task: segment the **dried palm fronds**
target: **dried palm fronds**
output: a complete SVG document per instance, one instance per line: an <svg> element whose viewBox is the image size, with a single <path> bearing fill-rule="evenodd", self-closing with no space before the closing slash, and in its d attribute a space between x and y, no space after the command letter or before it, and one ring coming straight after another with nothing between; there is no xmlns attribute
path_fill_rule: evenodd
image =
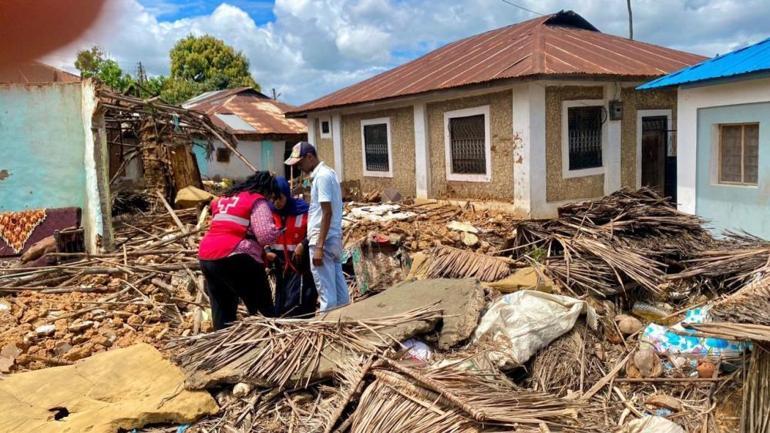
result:
<svg viewBox="0 0 770 433"><path fill-rule="evenodd" d="M204 335L180 339L172 343L171 347L181 352L175 356L175 361L183 367L188 376L187 386L194 388L209 385L207 375L216 375L227 372L227 381L243 381L283 388L289 383L309 382L316 374L322 362L334 364L336 359L365 354L377 353L397 343L387 334L388 328L415 321L434 323L441 317L440 312L430 307L423 307L395 316L358 321L339 321L288 319L275 319L258 316L248 317L228 328Z"/></svg>
<svg viewBox="0 0 770 433"><path fill-rule="evenodd" d="M770 242L759 238L744 234L728 233L726 237L710 248L695 253L692 258L684 262L686 269L679 273L668 277L673 280L694 279L710 286L716 292L730 291L740 288L752 280L758 274L770 266Z"/></svg>
<svg viewBox="0 0 770 433"><path fill-rule="evenodd" d="M192 433L283 433L290 431L297 433L320 433L323 429L324 421L329 415L330 402L338 398L335 388L321 385L297 391L292 390L281 392L271 389L260 389L254 390L244 397L238 398L225 391L221 391L217 396L221 409L220 413L199 421L192 425L188 431ZM177 431L175 426L173 431Z"/></svg>
<svg viewBox="0 0 770 433"><path fill-rule="evenodd" d="M600 343L599 338L594 331L589 330L585 323L581 321L568 333L560 337L535 355L531 367L531 375L528 381L534 390L551 393L557 395L564 395L569 391L581 391L591 386L604 376L602 370L603 364L596 352L596 348Z"/></svg>
<svg viewBox="0 0 770 433"><path fill-rule="evenodd" d="M428 278L475 278L481 281L490 282L502 279L510 274L512 261L506 258L485 255L445 246L433 249L427 274Z"/></svg>
<svg viewBox="0 0 770 433"><path fill-rule="evenodd" d="M746 323L770 326L770 275L764 275L763 277L751 282L737 292L716 303L709 311L714 321L718 321L740 323Z"/></svg>
<svg viewBox="0 0 770 433"><path fill-rule="evenodd" d="M423 433L497 431L516 429L516 431L537 431L541 424L548 425L552 431L560 431L560 427L567 427L572 431L591 430L582 428L575 420L578 411L583 405L575 400L562 399L549 394L519 390L498 372L464 370L454 367L411 368L386 359L383 364L371 370L375 379L364 391L356 408L350 416L352 432L361 433L414 431Z"/></svg>
<svg viewBox="0 0 770 433"><path fill-rule="evenodd" d="M679 271L679 261L712 244L712 239L697 217L679 212L663 198L651 190L644 188L636 192L622 190L598 200L567 205L559 209L559 218L553 220L522 222L517 226L513 243L513 255L543 262L547 275L576 292L607 296L639 286L653 295L662 295L667 273Z"/></svg>
<svg viewBox="0 0 770 433"><path fill-rule="evenodd" d="M770 433L770 391L770 383L767 378L770 378L770 345L756 345L752 354L749 372L744 387L741 423L741 433Z"/></svg>
<svg viewBox="0 0 770 433"><path fill-rule="evenodd" d="M720 322L710 322L706 323L697 323L685 324L684 326L695 330L704 335L733 340L748 340L770 342L770 326L740 323Z"/></svg>

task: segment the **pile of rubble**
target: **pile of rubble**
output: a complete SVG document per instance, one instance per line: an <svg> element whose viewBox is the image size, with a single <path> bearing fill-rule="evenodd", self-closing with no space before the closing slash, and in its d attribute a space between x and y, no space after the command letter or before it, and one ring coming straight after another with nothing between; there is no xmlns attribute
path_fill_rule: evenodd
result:
<svg viewBox="0 0 770 433"><path fill-rule="evenodd" d="M193 253L207 218L196 210L173 211L160 199L150 211L126 217L119 223L117 252L93 256L59 255L60 264L36 269L10 268L0 272L0 333L6 370L17 371L69 363L92 353L144 341L155 345L183 371L187 390L212 393L220 409L188 426L190 432L347 432L466 431L684 433L767 432L770 333L766 310L770 302L770 243L740 234L714 239L698 218L677 212L667 201L648 190L618 192L602 199L563 207L555 220L522 222L502 213L440 203L348 203L345 216L345 236L356 303L309 319L247 317L225 330L209 333L205 297ZM147 428L142 431L176 431L177 426Z"/></svg>
<svg viewBox="0 0 770 433"><path fill-rule="evenodd" d="M93 255L82 253L54 253L47 256L57 262L45 267L27 268L17 265L7 268L0 275L0 372L32 370L58 365L65 365L105 350L126 347L143 341L161 348L166 338L193 334L210 329L210 321L203 318L208 305L195 255L197 241L203 228L198 223L198 212L194 209L168 212L159 199L147 213L132 214L116 219L117 252Z"/></svg>

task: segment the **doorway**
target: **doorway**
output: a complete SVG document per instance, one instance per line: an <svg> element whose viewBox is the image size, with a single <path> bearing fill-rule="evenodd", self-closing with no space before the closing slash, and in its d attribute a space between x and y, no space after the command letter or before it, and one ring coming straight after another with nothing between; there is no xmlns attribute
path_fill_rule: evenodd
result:
<svg viewBox="0 0 770 433"><path fill-rule="evenodd" d="M672 139L673 131L671 125L671 110L643 110L639 112L638 125L638 154L639 158L638 171L638 184L652 189L664 196L670 198L672 202L676 203L676 148Z"/></svg>

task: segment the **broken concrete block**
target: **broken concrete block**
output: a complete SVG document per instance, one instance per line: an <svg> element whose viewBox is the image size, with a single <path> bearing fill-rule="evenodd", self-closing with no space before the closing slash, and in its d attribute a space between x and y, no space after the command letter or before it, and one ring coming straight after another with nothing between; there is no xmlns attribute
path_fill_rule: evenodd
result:
<svg viewBox="0 0 770 433"><path fill-rule="evenodd" d="M141 428L145 425L171 423L176 424L191 423L203 416L214 414L219 410L216 403L208 392L192 392L181 390L183 373L164 358L160 352L145 343L127 348L100 353L74 365L44 369L10 376L0 382L0 431L20 433L111 433ZM54 415L62 417L53 422Z"/></svg>
<svg viewBox="0 0 770 433"><path fill-rule="evenodd" d="M387 202L396 203L401 201L402 197L399 191L393 188L385 188L381 194L381 198L382 202Z"/></svg>
<svg viewBox="0 0 770 433"><path fill-rule="evenodd" d="M35 335L39 337L51 336L55 333L56 329L55 325L51 324L46 324L48 325L42 325L35 328Z"/></svg>
<svg viewBox="0 0 770 433"><path fill-rule="evenodd" d="M451 230L459 232L463 232L476 234L480 233L478 229L469 223L456 221L452 221L447 224L447 228Z"/></svg>

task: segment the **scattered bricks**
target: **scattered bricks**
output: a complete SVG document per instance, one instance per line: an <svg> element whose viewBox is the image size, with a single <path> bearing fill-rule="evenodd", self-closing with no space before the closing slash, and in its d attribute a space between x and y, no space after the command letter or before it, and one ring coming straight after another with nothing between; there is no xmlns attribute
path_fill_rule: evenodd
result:
<svg viewBox="0 0 770 433"><path fill-rule="evenodd" d="M57 332L63 332L68 330L68 320L66 319L59 319L54 322Z"/></svg>
<svg viewBox="0 0 770 433"><path fill-rule="evenodd" d="M75 333L79 333L84 331L94 326L94 322L92 321L77 321L69 325L68 330L71 332Z"/></svg>
<svg viewBox="0 0 770 433"><path fill-rule="evenodd" d="M143 324L143 318L137 315L132 315L132 316L128 318L127 323L128 325L135 326L139 326Z"/></svg>
<svg viewBox="0 0 770 433"><path fill-rule="evenodd" d="M61 342L55 345L54 352L57 357L61 357L67 353L71 350L73 346L70 344L66 342Z"/></svg>
<svg viewBox="0 0 770 433"><path fill-rule="evenodd" d="M77 345L81 344L89 340L89 337L85 335L79 335L72 338L72 344Z"/></svg>
<svg viewBox="0 0 770 433"><path fill-rule="evenodd" d="M97 345L105 347L110 347L111 343L107 337L103 335L97 335L91 339L91 342L95 345Z"/></svg>

